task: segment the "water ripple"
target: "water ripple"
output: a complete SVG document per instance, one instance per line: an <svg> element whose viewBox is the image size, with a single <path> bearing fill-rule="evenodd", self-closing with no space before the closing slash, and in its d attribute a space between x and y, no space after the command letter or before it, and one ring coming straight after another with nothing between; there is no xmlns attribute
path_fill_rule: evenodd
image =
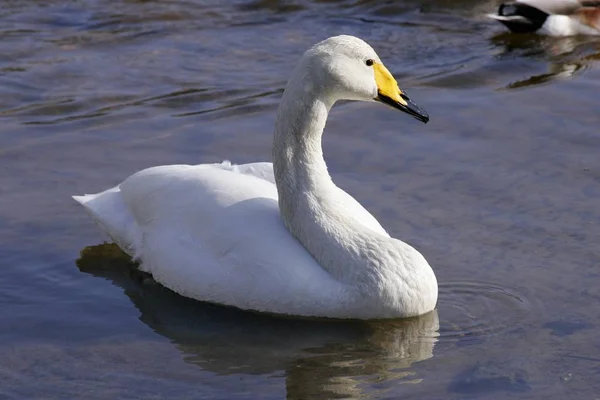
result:
<svg viewBox="0 0 600 400"><path fill-rule="evenodd" d="M504 330L515 328L530 310L531 306L527 299L509 288L485 282L469 281L456 281L440 283L439 302L440 314L443 318L441 323L440 340L452 340L470 337L494 335Z"/></svg>

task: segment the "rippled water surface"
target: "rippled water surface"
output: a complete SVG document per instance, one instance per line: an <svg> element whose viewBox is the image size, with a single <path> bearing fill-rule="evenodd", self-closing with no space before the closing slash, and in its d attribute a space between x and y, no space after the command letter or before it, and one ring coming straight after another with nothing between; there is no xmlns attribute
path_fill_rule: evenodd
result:
<svg viewBox="0 0 600 400"><path fill-rule="evenodd" d="M509 35L482 15L495 9L495 1L259 1L9 0L0 3L0 330L0 398L15 399L151 399L196 398L239 399L411 398L428 399L595 399L600 397L600 93L600 38L554 39ZM131 269L128 260L111 245L101 245L106 238L69 196L109 188L140 168L161 164L269 160L274 114L289 72L303 51L317 41L338 33L356 34L371 43L406 90L432 117L427 126L376 104L342 103L333 110L323 142L332 178L377 216L390 233L414 245L428 258L441 283L437 311L409 321L337 322L277 318L199 303L179 297Z"/></svg>

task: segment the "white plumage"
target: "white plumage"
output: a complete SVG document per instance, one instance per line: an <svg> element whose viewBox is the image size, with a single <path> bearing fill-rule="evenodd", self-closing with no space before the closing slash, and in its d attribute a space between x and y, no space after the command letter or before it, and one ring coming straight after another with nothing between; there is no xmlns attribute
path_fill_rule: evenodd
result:
<svg viewBox="0 0 600 400"><path fill-rule="evenodd" d="M373 216L348 194L332 183L322 156L321 137L329 109L339 99L381 100L426 122L429 117L403 94L372 48L360 39L348 36L339 36L322 41L307 51L292 74L278 111L273 148L274 163L179 165L153 167L134 174L118 186L96 195L73 196L122 249L141 262L141 269L153 275L154 279L183 296L241 308L273 313L336 318L384 318L413 316L431 311L437 302L437 281L431 268L419 252L405 243L390 237Z"/></svg>

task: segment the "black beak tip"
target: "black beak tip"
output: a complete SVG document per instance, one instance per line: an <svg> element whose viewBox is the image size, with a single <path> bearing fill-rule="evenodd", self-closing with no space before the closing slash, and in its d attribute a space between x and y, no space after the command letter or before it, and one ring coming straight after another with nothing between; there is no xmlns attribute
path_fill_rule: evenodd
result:
<svg viewBox="0 0 600 400"><path fill-rule="evenodd" d="M429 117L428 113L413 102L410 100L408 100L407 105L404 110L418 120L424 123L428 123L429 121Z"/></svg>
<svg viewBox="0 0 600 400"><path fill-rule="evenodd" d="M426 124L427 123L429 122L429 116L425 111L421 110L420 111L419 115L415 115L415 118L422 122Z"/></svg>
<svg viewBox="0 0 600 400"><path fill-rule="evenodd" d="M375 100L402 111L412 116L418 120L424 123L428 123L429 119L428 113L422 109L407 97L403 95L403 98L406 103L406 105L400 103L393 100L386 96L379 94Z"/></svg>

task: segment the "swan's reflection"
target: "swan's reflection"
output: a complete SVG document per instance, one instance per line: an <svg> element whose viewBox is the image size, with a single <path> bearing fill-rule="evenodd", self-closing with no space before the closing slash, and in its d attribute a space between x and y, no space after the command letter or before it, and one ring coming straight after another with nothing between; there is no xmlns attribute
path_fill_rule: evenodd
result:
<svg viewBox="0 0 600 400"><path fill-rule="evenodd" d="M112 244L85 247L76 263L81 271L105 278L122 288L141 313L140 319L158 333L170 339L185 355L186 361L218 374L270 374L285 370L288 398L361 397L360 383L366 380L393 380L406 383L420 382L420 378L408 369L413 362L431 358L439 327L437 311L421 317L404 320L365 322L283 318L202 303L182 297L154 282L148 275L138 271L128 257Z"/></svg>
<svg viewBox="0 0 600 400"><path fill-rule="evenodd" d="M541 84L556 80L572 78L576 73L587 68L592 63L600 59L600 41L593 37L573 37L555 38L536 35L515 35L507 33L503 33L492 38L492 42L501 50L497 57L502 58L512 57L514 55L531 59L539 59L548 65L547 71L524 77L506 85L506 89L522 88Z"/></svg>

